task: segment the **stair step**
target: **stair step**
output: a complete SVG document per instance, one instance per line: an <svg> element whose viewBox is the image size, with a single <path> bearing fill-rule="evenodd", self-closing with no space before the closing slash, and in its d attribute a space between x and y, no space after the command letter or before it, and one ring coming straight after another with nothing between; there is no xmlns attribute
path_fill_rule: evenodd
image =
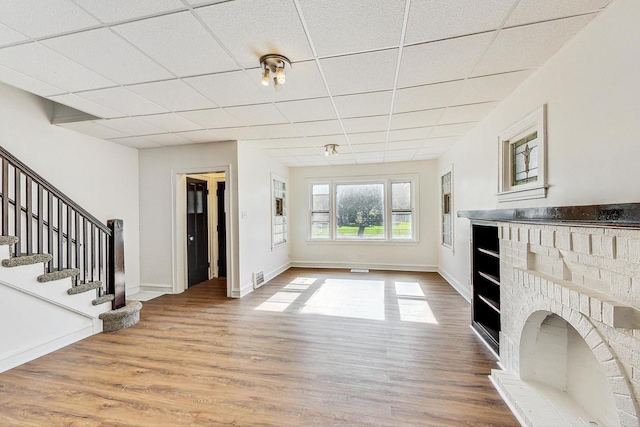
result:
<svg viewBox="0 0 640 427"><path fill-rule="evenodd" d="M25 265L30 265L40 263L45 263L49 262L52 258L52 254L35 254L31 255L25 255L17 256L2 260L2 266L7 267L13 267Z"/></svg>
<svg viewBox="0 0 640 427"><path fill-rule="evenodd" d="M140 311L142 307L142 303L138 301L127 301L125 306L118 309L106 312L99 315L99 318L103 320L103 332L111 332L127 328L138 323L140 319Z"/></svg>
<svg viewBox="0 0 640 427"><path fill-rule="evenodd" d="M19 238L15 236L0 236L0 245L12 245L18 242L19 240Z"/></svg>
<svg viewBox="0 0 640 427"><path fill-rule="evenodd" d="M102 287L102 282L98 281L92 281L94 282L89 282L74 286L67 290L68 295L72 295L77 294L97 289Z"/></svg>
<svg viewBox="0 0 640 427"><path fill-rule="evenodd" d="M92 300L92 305L96 306L104 303L113 301L116 297L112 294L107 294Z"/></svg>
<svg viewBox="0 0 640 427"><path fill-rule="evenodd" d="M66 278L73 277L77 276L80 272L80 270L76 268L71 268L73 269L68 269L58 270L38 276L38 282L43 283L51 281L60 280Z"/></svg>

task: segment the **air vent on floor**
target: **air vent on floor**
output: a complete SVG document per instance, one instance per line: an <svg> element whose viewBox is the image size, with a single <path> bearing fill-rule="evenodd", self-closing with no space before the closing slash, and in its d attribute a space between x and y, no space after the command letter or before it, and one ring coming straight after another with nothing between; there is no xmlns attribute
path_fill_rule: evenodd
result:
<svg viewBox="0 0 640 427"><path fill-rule="evenodd" d="M264 274L262 270L253 273L253 281L254 289L258 288L264 284Z"/></svg>

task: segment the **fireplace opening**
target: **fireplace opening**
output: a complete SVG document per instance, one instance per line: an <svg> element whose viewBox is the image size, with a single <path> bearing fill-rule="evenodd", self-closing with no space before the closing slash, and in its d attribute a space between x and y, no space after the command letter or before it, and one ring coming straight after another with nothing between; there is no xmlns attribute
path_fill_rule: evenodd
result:
<svg viewBox="0 0 640 427"><path fill-rule="evenodd" d="M565 320L557 315L547 312L535 312L526 323L522 335L520 347L520 378L528 383L559 409L582 421L586 425L612 426L620 424L613 393L602 368L592 351L581 335Z"/></svg>

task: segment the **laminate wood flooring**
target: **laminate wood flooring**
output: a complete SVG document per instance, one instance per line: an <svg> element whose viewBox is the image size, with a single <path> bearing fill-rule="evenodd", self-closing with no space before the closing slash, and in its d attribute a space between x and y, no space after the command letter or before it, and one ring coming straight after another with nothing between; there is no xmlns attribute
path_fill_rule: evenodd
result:
<svg viewBox="0 0 640 427"><path fill-rule="evenodd" d="M227 299L225 280L213 280L196 286L179 295L166 295L144 303L140 324L126 330L93 336L0 375L0 426L12 426L452 426L515 426L519 425L486 377L497 362L469 328L469 305L436 273L383 272L353 273L343 270L291 269L242 299Z"/></svg>

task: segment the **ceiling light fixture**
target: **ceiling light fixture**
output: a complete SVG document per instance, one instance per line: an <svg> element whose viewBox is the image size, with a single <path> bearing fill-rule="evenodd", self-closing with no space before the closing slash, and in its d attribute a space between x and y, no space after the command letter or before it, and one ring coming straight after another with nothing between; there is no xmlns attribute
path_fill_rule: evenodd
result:
<svg viewBox="0 0 640 427"><path fill-rule="evenodd" d="M274 86L282 85L286 83L285 70L288 66L290 70L292 67L291 62L285 56L277 54L267 54L260 57L260 64L263 71L261 81L262 85L267 86L269 85L269 79L271 73L275 74L274 81Z"/></svg>
<svg viewBox="0 0 640 427"><path fill-rule="evenodd" d="M340 145L336 144L326 144L325 147L325 153L324 151L325 156L329 156L330 154L334 155L338 155L337 147Z"/></svg>

